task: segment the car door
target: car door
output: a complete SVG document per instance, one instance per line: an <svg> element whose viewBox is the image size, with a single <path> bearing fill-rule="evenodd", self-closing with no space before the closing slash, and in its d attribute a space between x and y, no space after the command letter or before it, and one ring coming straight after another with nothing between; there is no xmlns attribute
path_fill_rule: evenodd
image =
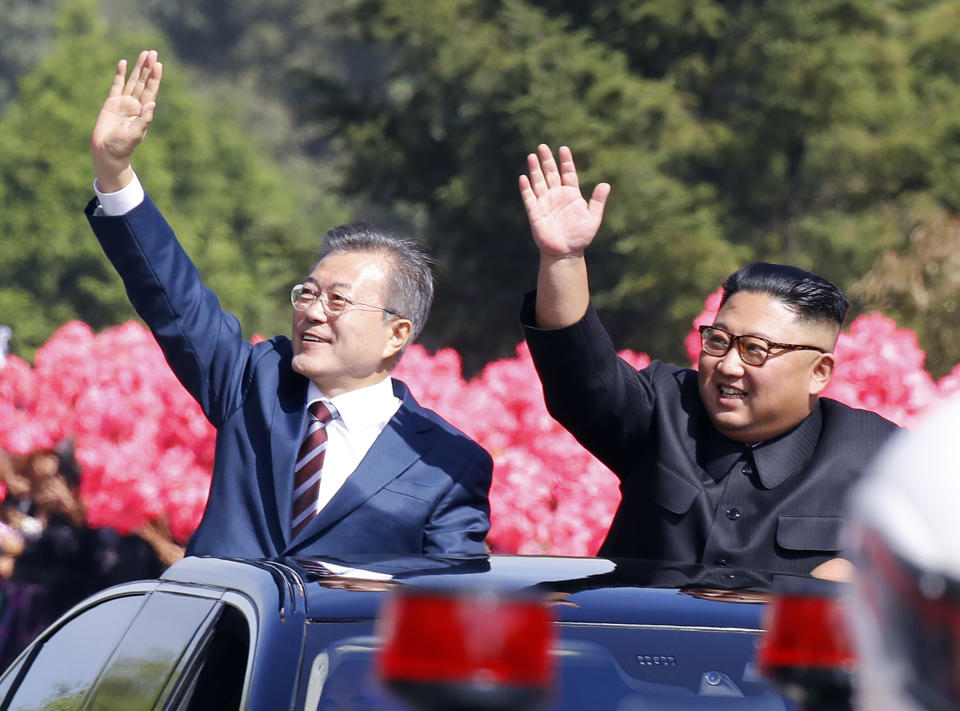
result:
<svg viewBox="0 0 960 711"><path fill-rule="evenodd" d="M250 648L250 626L238 607L221 602L222 591L193 588L188 591L169 589L104 598L69 615L32 645L0 680L0 709L17 711L89 709L93 711L151 711L155 709L233 711L242 707Z"/></svg>
<svg viewBox="0 0 960 711"><path fill-rule="evenodd" d="M66 710L79 708L98 679L104 666L135 617L147 600L148 594L140 593L101 599L58 623L27 648L0 680L0 709L24 711L36 709L58 708Z"/></svg>

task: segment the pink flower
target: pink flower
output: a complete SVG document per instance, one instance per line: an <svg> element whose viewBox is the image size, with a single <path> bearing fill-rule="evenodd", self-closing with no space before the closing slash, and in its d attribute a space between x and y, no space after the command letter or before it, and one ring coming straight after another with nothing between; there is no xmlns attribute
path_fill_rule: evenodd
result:
<svg viewBox="0 0 960 711"><path fill-rule="evenodd" d="M59 329L38 352L34 367L11 355L0 370L0 448L20 454L51 448L61 437L73 437L82 471L81 492L91 524L131 531L160 516L167 519L176 538L183 542L198 525L207 497L214 456L215 432L191 397L174 378L150 332L133 321L95 335L86 324L72 322ZM598 550L620 499L618 479L551 418L544 405L542 390L526 345L519 344L514 356L490 363L477 377L465 382L458 353L444 348L431 355L421 345L411 345L394 374L408 384L420 403L435 410L486 448L495 460L491 493L491 546L496 552L592 555ZM900 424L908 424L940 400L960 390L960 364L937 384L923 368L925 356L914 333L877 314L857 318L839 339L835 375L825 394L853 406L874 410ZM714 321L720 298L719 290L709 296L684 344L695 365L701 346L696 326ZM623 350L619 355L638 370L650 364L648 355Z"/></svg>
<svg viewBox="0 0 960 711"><path fill-rule="evenodd" d="M708 296L705 302L704 309L693 321L691 330L684 339L685 348L692 367L697 370L701 346L701 341L699 330L699 325L712 325L715 321L722 297L723 289L719 288Z"/></svg>
<svg viewBox="0 0 960 711"><path fill-rule="evenodd" d="M950 398L960 392L960 363L954 367L950 373L945 376L938 382L937 386L940 396L944 400Z"/></svg>
<svg viewBox="0 0 960 711"><path fill-rule="evenodd" d="M86 324L74 321L62 326L37 353L34 369L13 357L0 372L0 447L18 453L52 448L61 437L73 438L81 471L81 494L91 526L110 526L125 533L159 517L169 518L174 535L184 541L198 524L209 485L214 447L214 432L197 405L173 376L151 334L143 325L132 322L94 334Z"/></svg>
<svg viewBox="0 0 960 711"><path fill-rule="evenodd" d="M857 408L871 410L900 425L906 426L940 398L932 378L923 368L925 353L919 346L915 333L907 329L899 329L891 319L878 314L859 316L851 325L848 332L841 333L835 350L837 363L832 380L823 394Z"/></svg>

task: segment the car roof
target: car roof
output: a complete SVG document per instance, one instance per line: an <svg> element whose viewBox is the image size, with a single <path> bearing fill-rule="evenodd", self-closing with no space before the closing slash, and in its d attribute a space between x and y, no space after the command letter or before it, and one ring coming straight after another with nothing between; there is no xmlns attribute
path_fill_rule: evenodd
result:
<svg viewBox="0 0 960 711"><path fill-rule="evenodd" d="M615 624L652 624L759 630L761 609L767 592L781 588L805 588L812 584L809 578L766 574L754 571L634 560L540 556L493 555L480 558L462 559L356 556L349 559L309 557L252 560L209 557L188 557L169 568L160 579L166 582L234 589L265 604L279 604L281 609L300 609L307 618L317 620L364 620L376 618L386 595L405 590L459 594L483 592L496 595L539 596L552 604L557 621Z"/></svg>

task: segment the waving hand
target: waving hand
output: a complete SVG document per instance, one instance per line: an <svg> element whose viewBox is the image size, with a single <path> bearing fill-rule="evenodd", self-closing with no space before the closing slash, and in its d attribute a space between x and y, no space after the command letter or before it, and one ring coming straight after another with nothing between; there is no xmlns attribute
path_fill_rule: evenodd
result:
<svg viewBox="0 0 960 711"><path fill-rule="evenodd" d="M128 80L126 76L127 61L120 60L107 98L98 116L91 138L91 148L96 176L102 190L109 192L119 189L129 182L130 158L134 150L143 139L153 118L157 94L162 76L162 64L157 60L157 51L142 51Z"/></svg>
<svg viewBox="0 0 960 711"><path fill-rule="evenodd" d="M527 156L529 176L523 174L519 179L520 192L535 242L543 257L562 258L569 256L582 256L584 250L591 243L599 228L610 187L607 183L598 183L588 203L582 196L577 172L570 149L564 145L559 148L559 169L549 146L540 144L537 153Z"/></svg>

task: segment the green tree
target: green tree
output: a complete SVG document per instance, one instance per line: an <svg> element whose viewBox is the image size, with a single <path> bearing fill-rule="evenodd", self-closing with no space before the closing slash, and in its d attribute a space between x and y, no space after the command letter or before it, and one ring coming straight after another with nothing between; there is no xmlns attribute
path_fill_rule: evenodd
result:
<svg viewBox="0 0 960 711"><path fill-rule="evenodd" d="M195 74L204 78L197 92L209 99L239 107L244 131L257 141L282 167L287 178L301 182L309 195L306 206L320 222L329 215L336 198L330 195L335 180L327 160L330 147L295 122L295 88L288 78L298 67L331 68L340 62L338 29L326 20L329 8L337 6L339 0L234 0L227 3L220 0L140 0L134 4L125 0L99 0L116 32L143 25L155 27L167 36L177 57Z"/></svg>
<svg viewBox="0 0 960 711"><path fill-rule="evenodd" d="M210 286L219 294L226 308L236 313L249 331L270 334L289 330L289 308L285 296L291 282L308 270L324 230L343 216L330 209L321 231L310 227L304 192L297 183L285 181L239 128L231 107L200 101L158 36L111 35L92 0L70 0L59 17L56 45L21 82L17 96L0 120L0 199L6 207L0 214L0 320L14 327L13 351L27 356L67 319L80 318L97 329L133 317L119 281L91 235L80 210L92 193L88 135L110 83L117 58L133 58L142 46L158 46L169 62L156 118L147 141L138 152L135 165L152 197L162 208Z"/></svg>
<svg viewBox="0 0 960 711"><path fill-rule="evenodd" d="M864 310L881 312L916 332L921 345L927 353L926 369L937 378L944 375L960 362L960 217L940 210L913 228L908 247L900 252L888 249L876 263L851 289L851 295L861 303Z"/></svg>
<svg viewBox="0 0 960 711"><path fill-rule="evenodd" d="M0 0L0 17L4 18L0 26L0 112L13 97L18 77L39 58L53 39L54 30L52 17L61 0Z"/></svg>
<svg viewBox="0 0 960 711"><path fill-rule="evenodd" d="M541 141L572 146L587 184L604 178L614 185L603 230L590 252L593 291L618 344L682 360L681 337L708 294L735 265L751 258L796 263L849 287L886 249L903 249L918 214L936 204L955 209L958 186L956 87L958 9L955 2L929 0L905 3L894 0L596 0L501 0L355 0L346 4L338 22L381 68L373 73L314 76L306 95L319 126L334 126L346 192L391 205L426 234L441 258L441 298L430 334L484 359L504 352L518 334L511 328L518 290L533 281L534 257L514 185L525 155Z"/></svg>
<svg viewBox="0 0 960 711"><path fill-rule="evenodd" d="M690 118L683 97L667 82L632 76L624 56L522 0L487 3L465 0L394 2L353 2L344 21L358 41L371 44L384 71L335 81L327 75L309 83L315 116L339 129L335 145L344 155L344 189L376 203L398 205L415 230L425 234L440 262L440 291L426 338L458 347L469 369L511 351L520 335L515 325L520 291L534 283L536 257L515 182L525 167L524 156L543 141L572 146L585 184L606 179L614 185L603 229L590 254L595 291L610 320L646 346L679 358L682 350L675 326L700 309L704 297L739 260L738 250L722 240L712 191L682 184L665 172L672 148L709 139ZM623 266L629 262L647 267L627 273Z"/></svg>
<svg viewBox="0 0 960 711"><path fill-rule="evenodd" d="M960 5L953 2L917 2L903 33L908 39L908 61L912 69L911 88L917 99L916 109L905 123L904 134L911 135L913 145L922 146L915 185L912 209L898 216L905 239L881 254L865 275L852 286L851 293L862 305L862 310L879 310L916 331L921 345L927 353L927 367L933 375L942 376L960 361L960 230L957 225L960 208L960 22Z"/></svg>

